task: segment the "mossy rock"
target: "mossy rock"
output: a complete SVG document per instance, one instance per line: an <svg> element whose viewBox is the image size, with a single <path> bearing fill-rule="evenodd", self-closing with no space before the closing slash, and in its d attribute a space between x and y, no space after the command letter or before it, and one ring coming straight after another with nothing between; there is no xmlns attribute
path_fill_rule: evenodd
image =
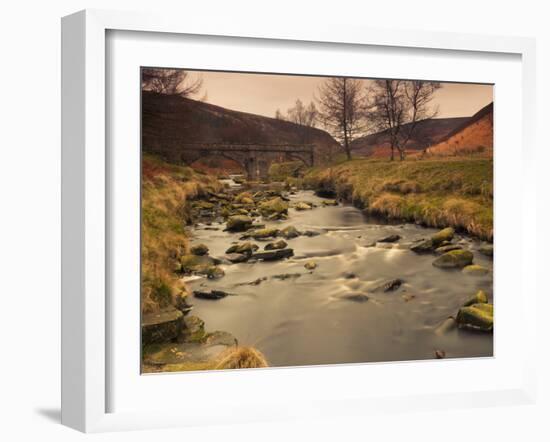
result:
<svg viewBox="0 0 550 442"><path fill-rule="evenodd" d="M472 304L471 306L463 307L460 309L457 315L457 323L459 328L463 329L490 332L493 330L493 304L480 303L478 304Z"/></svg>
<svg viewBox="0 0 550 442"><path fill-rule="evenodd" d="M235 215L229 217L226 224L226 230L232 232L240 232L248 230L251 226L253 222L253 219L245 215Z"/></svg>
<svg viewBox="0 0 550 442"><path fill-rule="evenodd" d="M280 239L280 240L273 242L268 243L264 248L264 250L273 250L284 249L288 245L285 240Z"/></svg>
<svg viewBox="0 0 550 442"><path fill-rule="evenodd" d="M435 247L431 239L426 239L428 240L423 240L418 242L414 244L410 247L410 250L418 254L425 254L433 252Z"/></svg>
<svg viewBox="0 0 550 442"><path fill-rule="evenodd" d="M204 273L207 277L209 279L219 279L225 276L225 274L224 270L217 266L211 266L206 269Z"/></svg>
<svg viewBox="0 0 550 442"><path fill-rule="evenodd" d="M484 304L488 303L488 297L486 293L482 290L479 290L475 295L467 300L463 305L463 307L467 307L472 305L475 304Z"/></svg>
<svg viewBox="0 0 550 442"><path fill-rule="evenodd" d="M304 202L299 202L294 205L294 209L298 211L311 210L312 208L313 207L309 204Z"/></svg>
<svg viewBox="0 0 550 442"><path fill-rule="evenodd" d="M235 203L246 204L250 201L251 201L251 205L254 201L253 200L253 195L249 192L242 192L235 196L234 201Z"/></svg>
<svg viewBox="0 0 550 442"><path fill-rule="evenodd" d="M435 253L439 255L446 253L450 251L457 250L461 250L462 248L460 245L456 244L448 244L450 245L445 245L438 247L435 249Z"/></svg>
<svg viewBox="0 0 550 442"><path fill-rule="evenodd" d="M288 203L284 201L281 197L276 197L266 201L259 204L258 208L262 216L266 218L273 219L280 219L285 217L288 213Z"/></svg>
<svg viewBox="0 0 550 442"><path fill-rule="evenodd" d="M300 232L293 226L287 226L280 231L281 236L288 240L288 239L292 239L297 237L300 236Z"/></svg>
<svg viewBox="0 0 550 442"><path fill-rule="evenodd" d="M184 320L184 327L181 332L180 341L185 342L200 342L204 339L205 335L205 325L203 320L196 316L187 316Z"/></svg>
<svg viewBox="0 0 550 442"><path fill-rule="evenodd" d="M448 227L446 228L441 230L435 234L431 237L432 242L435 247L439 246L439 245L445 241L450 241L453 239L455 232L453 228L452 227Z"/></svg>
<svg viewBox="0 0 550 442"><path fill-rule="evenodd" d="M169 342L178 337L183 327L183 312L172 307L158 312L142 316L142 343L147 344L162 343Z"/></svg>
<svg viewBox="0 0 550 442"><path fill-rule="evenodd" d="M278 250L275 250L259 252L252 254L252 258L265 261L270 261L279 260L283 259L288 258L294 255L293 249L282 249Z"/></svg>
<svg viewBox="0 0 550 442"><path fill-rule="evenodd" d="M489 257L493 257L493 252L494 252L492 244L484 244L486 245L482 245L478 250L480 253L484 255Z"/></svg>
<svg viewBox="0 0 550 442"><path fill-rule="evenodd" d="M241 243L235 244L228 248L226 251L227 254L235 253L249 255L249 256L257 250L259 249L259 246L251 242L243 242L245 243Z"/></svg>
<svg viewBox="0 0 550 442"><path fill-rule="evenodd" d="M245 262L249 259L249 255L244 254L240 253L227 253L223 258L230 262L234 264L236 263L240 263Z"/></svg>
<svg viewBox="0 0 550 442"><path fill-rule="evenodd" d="M317 266L316 262L312 261L309 261L304 264L304 268L306 268L308 270L314 270Z"/></svg>
<svg viewBox="0 0 550 442"><path fill-rule="evenodd" d="M209 251L209 248L204 244L202 243L191 247L190 252L192 253L191 254L199 256L207 255Z"/></svg>
<svg viewBox="0 0 550 442"><path fill-rule="evenodd" d="M437 258L432 264L436 267L446 269L460 269L471 264L473 260L473 255L470 251L462 250L453 250L442 255Z"/></svg>
<svg viewBox="0 0 550 442"><path fill-rule="evenodd" d="M489 269L485 267L478 265L472 264L474 265L469 265L463 268L462 271L463 273L468 274L474 276L483 276L488 274L489 273Z"/></svg>
<svg viewBox="0 0 550 442"><path fill-rule="evenodd" d="M198 255L185 255L180 258L180 262L178 271L183 274L198 273L205 273L208 269L210 267L214 265L214 260L208 256L204 255L200 256Z"/></svg>
<svg viewBox="0 0 550 442"><path fill-rule="evenodd" d="M275 228L265 228L263 229L259 229L248 232L244 235L243 235L242 239L253 238L257 240L267 239L270 238L274 238L278 236L280 232L280 230Z"/></svg>

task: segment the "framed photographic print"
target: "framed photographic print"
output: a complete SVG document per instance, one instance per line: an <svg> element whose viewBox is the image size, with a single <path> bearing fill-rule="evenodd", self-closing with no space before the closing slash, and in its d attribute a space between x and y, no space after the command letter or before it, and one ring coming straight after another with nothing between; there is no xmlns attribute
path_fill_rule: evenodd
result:
<svg viewBox="0 0 550 442"><path fill-rule="evenodd" d="M532 244L523 240L535 215L528 195L534 184L528 172L532 158L530 131L534 101L533 41L526 39L340 28L260 29L200 21L184 26L168 17L86 10L63 19L63 388L62 421L85 432L317 416L366 414L373 410L460 407L531 402L534 389L532 345L535 326L529 312L535 297L533 272L525 262Z"/></svg>

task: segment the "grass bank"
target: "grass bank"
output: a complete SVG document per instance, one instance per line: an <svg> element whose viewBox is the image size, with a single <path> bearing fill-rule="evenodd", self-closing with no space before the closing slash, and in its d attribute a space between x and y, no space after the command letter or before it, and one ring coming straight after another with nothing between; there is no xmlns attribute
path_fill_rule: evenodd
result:
<svg viewBox="0 0 550 442"><path fill-rule="evenodd" d="M483 239L492 240L493 234L493 159L452 158L454 159L433 159L402 161L375 160L369 159L347 161L334 166L313 168L305 174L304 183L308 187L329 192L335 192L338 196L350 201L370 214L420 223L434 227L453 226Z"/></svg>
<svg viewBox="0 0 550 442"><path fill-rule="evenodd" d="M173 270L179 257L187 253L189 248L185 228L190 219L189 200L203 195L210 190L218 191L220 185L214 177L199 173L190 168L166 163L155 156L144 154L142 161L142 246L141 250L142 262L141 306L143 314L152 313L172 304L175 296L185 292L185 287L179 286Z"/></svg>

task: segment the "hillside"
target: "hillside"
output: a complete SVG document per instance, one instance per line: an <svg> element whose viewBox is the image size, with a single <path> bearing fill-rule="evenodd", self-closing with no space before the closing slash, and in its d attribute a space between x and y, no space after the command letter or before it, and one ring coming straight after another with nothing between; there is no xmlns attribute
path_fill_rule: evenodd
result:
<svg viewBox="0 0 550 442"><path fill-rule="evenodd" d="M492 103L483 108L470 118L452 131L445 137L437 143L426 150L431 155L449 156L468 154L478 154L484 156L492 157L493 151L493 103Z"/></svg>
<svg viewBox="0 0 550 442"><path fill-rule="evenodd" d="M418 122L414 135L407 145L407 151L424 150L427 146L440 142L443 138L470 119L467 117L462 117L458 118L447 118L429 119ZM355 154L362 156L388 156L390 148L388 130L369 135L357 139L351 144ZM406 124L405 128L410 125Z"/></svg>
<svg viewBox="0 0 550 442"><path fill-rule="evenodd" d="M142 126L143 148L145 152L154 151L156 146L178 144L173 141L184 143L213 143L218 142L272 144L315 144L317 157L322 162L332 153L337 151L339 147L336 141L326 132L319 129L307 127L281 120L232 110L218 106L178 96L163 95L151 92L142 92Z"/></svg>

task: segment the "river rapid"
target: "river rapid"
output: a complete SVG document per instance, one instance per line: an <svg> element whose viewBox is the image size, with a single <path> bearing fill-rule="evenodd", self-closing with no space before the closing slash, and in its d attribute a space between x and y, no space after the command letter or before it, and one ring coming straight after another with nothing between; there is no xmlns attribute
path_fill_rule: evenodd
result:
<svg viewBox="0 0 550 442"><path fill-rule="evenodd" d="M434 359L436 351L444 351L447 358L474 357L488 357L493 355L493 335L457 329L442 330L440 326L449 316L454 316L462 304L482 288L493 302L492 271L482 276L469 275L456 270L444 270L433 266L436 255L420 255L409 250L410 244L422 238L428 238L438 230L410 224L385 224L368 218L352 205L322 206L322 200L310 191L298 191L288 197L293 201L313 202L318 206L311 210L298 211L291 208L286 221L265 221L266 227L283 228L291 224L301 231L311 230L321 233L317 236L302 236L288 240L288 246L294 250L294 257L280 261L239 263L221 266L226 276L216 280L202 278L186 282L191 290L223 290L235 295L214 301L190 297L193 314L201 318L209 331L219 330L231 333L241 345L257 347L266 357L270 366L295 366L329 364ZM224 224L213 223L209 225L199 224L189 230L192 244L205 243L213 257L223 256L225 252L242 235L224 231ZM454 241L474 254L474 263L492 269L492 259L478 253L480 242L466 236L455 235ZM397 290L386 292L379 290L380 285L396 277L404 281ZM402 238L396 243L371 243L394 233ZM368 301L358 302L345 298L350 293L368 295ZM317 266L312 272L303 267L307 261L314 261ZM262 250L268 241L255 241ZM258 284L248 284L259 279Z"/></svg>

